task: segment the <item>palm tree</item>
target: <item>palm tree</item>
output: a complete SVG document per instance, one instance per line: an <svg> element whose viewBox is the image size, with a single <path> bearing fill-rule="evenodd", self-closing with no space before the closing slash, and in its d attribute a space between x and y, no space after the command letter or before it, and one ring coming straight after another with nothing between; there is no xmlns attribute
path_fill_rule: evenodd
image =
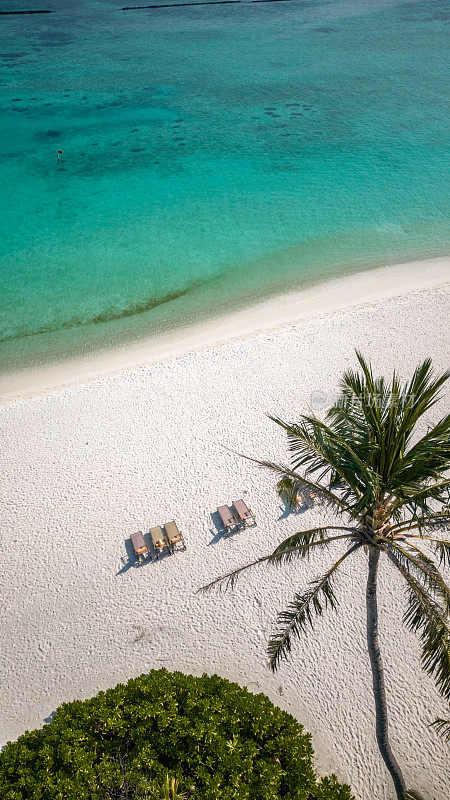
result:
<svg viewBox="0 0 450 800"><path fill-rule="evenodd" d="M290 652L293 638L305 634L327 607L334 608L336 604L333 582L339 567L361 548L367 555L366 616L367 644L372 674L376 717L376 738L381 755L392 778L398 800L418 796L414 792L408 793L402 773L389 742L386 691L378 634L377 579L381 556L393 565L406 585L408 603L403 623L419 636L422 644L422 667L433 676L443 697L450 698L450 592L431 554L443 565L450 563L450 543L434 533L450 523L450 511L448 505L450 480L445 476L450 464L450 414L418 437L417 427L423 416L440 398L440 391L450 372L434 378L429 358L416 369L411 380L402 386L395 372L389 385L383 378L375 378L370 365L357 353L362 372L349 371L344 374L338 399L326 414L326 423L314 416L302 416L299 423L289 424L276 417L270 418L286 431L292 463L290 467L271 462L251 460L278 474L277 493L294 510L302 495L312 493L342 516L342 524L322 526L293 534L279 544L274 552L215 580L202 590L208 590L215 586L233 587L239 575L250 567L264 562L278 565L309 557L313 550L321 550L336 542L347 542L345 551L326 573L297 593L287 608L279 614L277 628L267 644L270 663L273 672Z"/></svg>

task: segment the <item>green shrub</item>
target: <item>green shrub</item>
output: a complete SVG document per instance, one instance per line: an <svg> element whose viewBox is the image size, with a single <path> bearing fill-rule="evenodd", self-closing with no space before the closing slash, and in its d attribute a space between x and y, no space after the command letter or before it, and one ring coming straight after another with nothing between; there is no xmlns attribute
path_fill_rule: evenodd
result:
<svg viewBox="0 0 450 800"><path fill-rule="evenodd" d="M0 755L0 797L5 800L162 800L166 797L184 796L192 800L337 800L352 800L349 788L338 783L334 776L318 780L313 769L311 738L292 716L277 708L262 694L256 695L215 675L198 678L162 669L121 684L86 701L76 701L60 706L51 722L42 729L26 733L13 743L9 743Z"/></svg>

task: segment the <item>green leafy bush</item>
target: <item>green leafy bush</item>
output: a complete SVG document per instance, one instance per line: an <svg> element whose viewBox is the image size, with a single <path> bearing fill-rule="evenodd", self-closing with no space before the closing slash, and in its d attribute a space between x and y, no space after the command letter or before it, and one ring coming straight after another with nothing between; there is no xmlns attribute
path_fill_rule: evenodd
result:
<svg viewBox="0 0 450 800"><path fill-rule="evenodd" d="M217 676L195 677L162 669L121 684L86 701L76 701L60 706L51 722L42 729L26 733L13 743L9 743L0 755L0 797L4 800L159 800L181 797L199 800L352 800L349 788L338 783L334 776L318 780L313 769L311 740L292 716L274 706L263 694L255 695Z"/></svg>

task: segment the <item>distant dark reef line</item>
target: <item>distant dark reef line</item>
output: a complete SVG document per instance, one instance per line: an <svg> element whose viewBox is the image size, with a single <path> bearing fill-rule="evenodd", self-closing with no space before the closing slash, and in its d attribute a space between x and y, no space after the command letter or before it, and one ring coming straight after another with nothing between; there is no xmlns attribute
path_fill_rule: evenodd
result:
<svg viewBox="0 0 450 800"><path fill-rule="evenodd" d="M291 2L294 0L196 0L189 2L180 2L156 4L141 6L124 7L121 9L125 11L134 10L155 9L188 6L222 5L225 4L239 4L262 3L285 2Z"/></svg>
<svg viewBox="0 0 450 800"><path fill-rule="evenodd" d="M162 4L157 4L141 6L124 7L121 9L127 11L130 10L138 10L153 9L173 7L184 6L214 5L221 4L235 4L240 3L244 0L199 0L195 2L186 2L178 3L178 2Z"/></svg>
<svg viewBox="0 0 450 800"><path fill-rule="evenodd" d="M122 7L122 10L126 11L178 7L214 5L237 4L263 3L286 2L291 2L294 0L191 0L187 2L180 2L153 4L138 6ZM14 10L0 11L0 15L4 16L9 15L49 14L55 12L55 10L41 9L33 9L29 10Z"/></svg>
<svg viewBox="0 0 450 800"><path fill-rule="evenodd" d="M45 14L54 13L54 10L47 10L37 9L39 10L34 10L4 11L0 11L0 15L20 15L41 14Z"/></svg>

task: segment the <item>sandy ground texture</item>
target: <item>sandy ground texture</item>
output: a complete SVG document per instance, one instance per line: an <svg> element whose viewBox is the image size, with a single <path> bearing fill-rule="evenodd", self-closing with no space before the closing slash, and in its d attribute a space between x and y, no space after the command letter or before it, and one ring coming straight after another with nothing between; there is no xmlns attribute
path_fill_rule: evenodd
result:
<svg viewBox="0 0 450 800"><path fill-rule="evenodd" d="M4 743L30 728L41 727L60 703L85 697L161 665L191 673L215 672L265 694L297 717L313 734L317 768L349 781L358 800L391 800L391 784L376 747L370 670L366 652L364 599L367 562L361 553L343 566L336 586L340 609L327 612L308 636L294 646L290 660L273 677L267 666L265 644L277 613L299 588L324 571L340 548L286 568L255 568L228 595L195 595L195 589L221 573L268 552L285 536L333 517L318 506L289 515L273 491L274 478L229 451L276 459L285 457L284 435L265 415L271 411L291 421L312 407L317 411L334 396L342 371L355 363L355 344L385 374L396 366L406 378L419 361L430 354L438 371L448 366L448 291L442 286L366 303L167 360L0 405L2 494L0 579L2 612L0 741ZM420 669L418 641L401 626L406 597L400 578L383 562L380 577L380 622L390 707L392 743L410 787L423 792L427 800L446 799L450 780L448 746L426 725L438 715L448 713L431 681ZM175 518L184 533L188 550L135 568L129 556L129 534ZM226 539L218 532L213 513L218 505L244 496L257 515L257 526ZM429 415L430 422L445 414L446 399Z"/></svg>

